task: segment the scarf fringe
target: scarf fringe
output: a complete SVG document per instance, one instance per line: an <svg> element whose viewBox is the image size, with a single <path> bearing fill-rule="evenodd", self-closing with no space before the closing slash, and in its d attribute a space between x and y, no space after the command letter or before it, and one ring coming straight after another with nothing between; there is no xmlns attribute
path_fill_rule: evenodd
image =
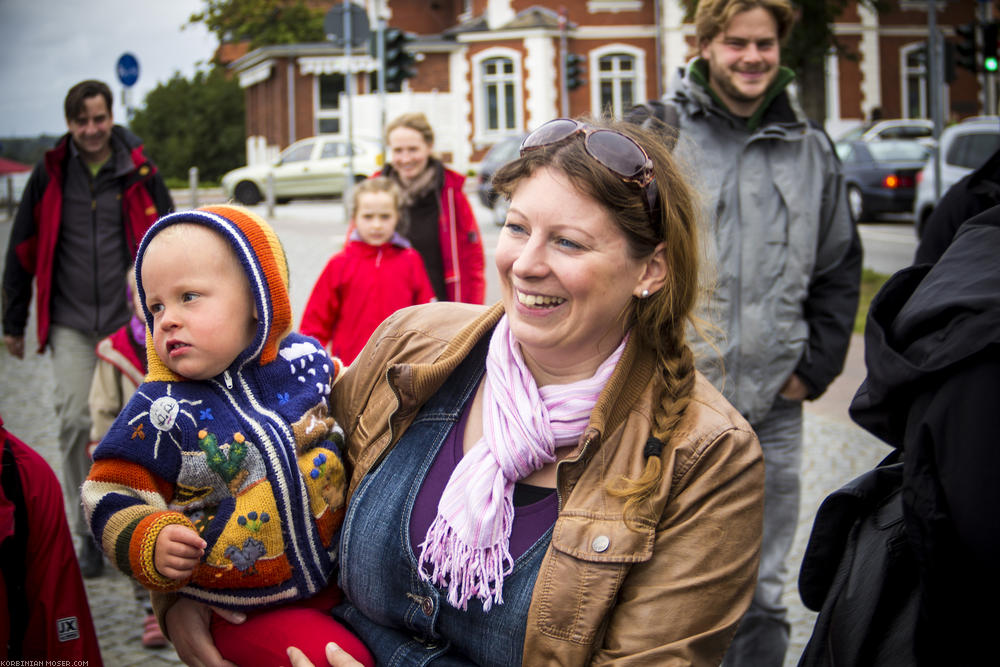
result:
<svg viewBox="0 0 1000 667"><path fill-rule="evenodd" d="M482 601L484 612L488 612L494 603L503 605L502 586L504 577L513 570L513 562L508 546L513 517L513 505L505 502L503 521L504 539L488 547L473 548L461 540L455 531L441 515L437 516L428 531L425 541L420 546L421 552L418 568L421 579L448 590L447 600L452 607L466 611L468 602L474 596ZM432 568L429 574L425 569L425 564Z"/></svg>

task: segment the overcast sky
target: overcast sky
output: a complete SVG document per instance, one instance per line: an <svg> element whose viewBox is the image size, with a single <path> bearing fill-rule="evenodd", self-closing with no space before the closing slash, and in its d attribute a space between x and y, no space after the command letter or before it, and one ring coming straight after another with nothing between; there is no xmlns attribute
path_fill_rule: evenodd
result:
<svg viewBox="0 0 1000 667"><path fill-rule="evenodd" d="M0 111L0 136L33 136L44 133L61 134L67 131L62 107L65 94L73 84L88 78L103 79L111 88L115 97L115 120L124 124L126 116L122 101L122 87L115 69L119 58L125 51L134 54L139 62L139 79L130 91L133 107L141 106L143 97L159 83L168 81L176 70L188 78L195 73L198 63L208 63L214 52L217 40L200 24L182 29L191 13L203 9L203 0L0 0Z"/></svg>

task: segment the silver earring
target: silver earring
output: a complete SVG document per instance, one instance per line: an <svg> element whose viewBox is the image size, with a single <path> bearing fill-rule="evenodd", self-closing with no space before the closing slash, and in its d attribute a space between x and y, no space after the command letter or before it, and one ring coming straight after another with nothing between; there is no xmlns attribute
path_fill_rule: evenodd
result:
<svg viewBox="0 0 1000 667"><path fill-rule="evenodd" d="M646 299L649 295L650 294L648 289L645 289L642 291L641 298Z"/></svg>

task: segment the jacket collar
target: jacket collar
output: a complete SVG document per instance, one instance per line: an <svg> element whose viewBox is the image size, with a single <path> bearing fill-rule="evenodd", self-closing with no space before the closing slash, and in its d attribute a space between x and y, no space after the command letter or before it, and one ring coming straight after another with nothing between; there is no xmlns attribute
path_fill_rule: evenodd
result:
<svg viewBox="0 0 1000 667"><path fill-rule="evenodd" d="M388 378L399 394L402 417L419 406L436 391L466 357L471 349L485 336L489 336L504 313L503 305L499 302L455 335L436 360L426 364L397 364L389 367ZM649 384L655 368L655 359L652 352L640 346L637 336L630 336L622 355L607 384L600 394L591 415L590 422L580 442L602 437L620 426Z"/></svg>
<svg viewBox="0 0 1000 667"><path fill-rule="evenodd" d="M798 108L794 95L792 84L795 78L794 72L785 66L779 67L777 75L765 94L764 99L749 119L734 115L709 84L708 62L699 56L691 61L682 75L686 85L682 88L690 94L691 99L706 110L711 109L722 113L735 122L743 124L752 132L763 126L772 124L805 122L804 116Z"/></svg>
<svg viewBox="0 0 1000 667"><path fill-rule="evenodd" d="M411 247L410 241L396 231L391 238L386 244L405 249ZM376 248L363 240L358 232L357 228L353 228L349 237L349 241L353 243L359 243L371 248Z"/></svg>

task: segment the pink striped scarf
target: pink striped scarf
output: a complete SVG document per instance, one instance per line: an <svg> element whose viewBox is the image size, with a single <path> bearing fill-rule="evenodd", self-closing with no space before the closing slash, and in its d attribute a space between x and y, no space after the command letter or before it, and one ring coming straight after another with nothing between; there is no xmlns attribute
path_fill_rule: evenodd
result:
<svg viewBox="0 0 1000 667"><path fill-rule="evenodd" d="M458 463L444 490L434 519L420 548L419 569L421 578L448 589L448 602L454 607L466 610L468 601L474 596L482 600L484 611L489 611L493 603L502 604L503 578L514 566L508 549L514 512L512 498L515 483L556 459L555 448L575 444L585 429L598 396L611 375L624 348L627 336L590 378L569 384L538 387L525 363L518 344L510 332L507 317L503 316L494 330L487 355L483 421L484 435ZM431 573L425 571L424 564L431 565Z"/></svg>

